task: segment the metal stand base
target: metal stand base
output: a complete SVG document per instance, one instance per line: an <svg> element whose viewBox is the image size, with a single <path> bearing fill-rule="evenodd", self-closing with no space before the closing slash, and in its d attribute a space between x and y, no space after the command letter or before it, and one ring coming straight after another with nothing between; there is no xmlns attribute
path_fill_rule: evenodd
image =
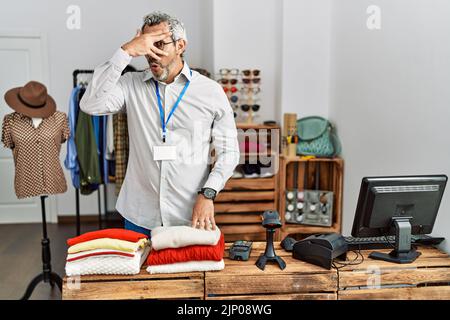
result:
<svg viewBox="0 0 450 320"><path fill-rule="evenodd" d="M369 255L369 258L391 262L402 264L407 263L411 263L417 259L421 254L421 253L413 249L406 253L398 253L394 250L389 253L389 254L377 252L374 252Z"/></svg>
<svg viewBox="0 0 450 320"><path fill-rule="evenodd" d="M53 287L55 283L62 293L62 278L51 270L51 261L50 246L50 242L47 236L47 228L45 208L45 198L48 196L41 196L42 221L43 233L43 238L41 242L42 250L42 254L43 272L35 277L29 284L24 295L20 300L28 300L37 285L41 282L49 283Z"/></svg>
<svg viewBox="0 0 450 320"><path fill-rule="evenodd" d="M403 264L407 263L411 263L422 254L411 247L411 233L412 227L410 222L413 218L409 216L401 216L392 218L392 223L395 229L396 240L395 245L395 249L388 254L377 252L372 252L368 257L377 260L382 260L390 262Z"/></svg>

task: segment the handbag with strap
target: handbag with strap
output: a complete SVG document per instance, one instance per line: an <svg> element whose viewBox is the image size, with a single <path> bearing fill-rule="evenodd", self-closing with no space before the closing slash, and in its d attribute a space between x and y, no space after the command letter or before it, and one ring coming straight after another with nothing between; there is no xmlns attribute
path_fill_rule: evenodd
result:
<svg viewBox="0 0 450 320"><path fill-rule="evenodd" d="M297 132L299 139L297 146L297 155L312 155L318 157L334 157L340 154L341 150L341 145L339 140L331 123L325 118L318 116L309 116L297 120Z"/></svg>

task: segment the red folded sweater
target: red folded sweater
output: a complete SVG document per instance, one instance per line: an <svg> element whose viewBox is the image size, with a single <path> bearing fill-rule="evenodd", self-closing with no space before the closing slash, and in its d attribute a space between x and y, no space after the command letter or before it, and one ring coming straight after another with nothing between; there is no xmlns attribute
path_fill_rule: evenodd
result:
<svg viewBox="0 0 450 320"><path fill-rule="evenodd" d="M115 228L111 229L105 229L96 231L88 232L76 237L67 240L67 244L70 246L80 243L92 240L103 238L107 238L116 239L133 242L136 242L144 238L149 238L145 235L134 231L124 229Z"/></svg>
<svg viewBox="0 0 450 320"><path fill-rule="evenodd" d="M158 265L192 261L219 261L223 259L225 247L224 236L222 232L220 238L216 245L196 245L178 248L171 248L155 251L157 250L152 250L147 259L147 265Z"/></svg>

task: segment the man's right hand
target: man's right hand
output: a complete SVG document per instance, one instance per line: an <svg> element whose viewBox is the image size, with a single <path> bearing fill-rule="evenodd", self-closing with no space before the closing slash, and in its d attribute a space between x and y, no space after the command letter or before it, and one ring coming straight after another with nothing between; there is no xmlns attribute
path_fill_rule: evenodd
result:
<svg viewBox="0 0 450 320"><path fill-rule="evenodd" d="M138 30L134 38L122 46L122 49L127 52L130 56L135 57L141 56L148 55L152 57L157 60L162 59L157 55L169 55L164 51L159 49L154 46L154 43L162 40L171 35L171 32L162 32L160 31L152 33L146 33L142 34L140 29Z"/></svg>

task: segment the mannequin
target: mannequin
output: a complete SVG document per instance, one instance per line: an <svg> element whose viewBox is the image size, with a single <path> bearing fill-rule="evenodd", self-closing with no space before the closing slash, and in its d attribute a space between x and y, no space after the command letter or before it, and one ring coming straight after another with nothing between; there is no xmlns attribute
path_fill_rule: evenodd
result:
<svg viewBox="0 0 450 320"><path fill-rule="evenodd" d="M15 112L5 115L2 127L2 141L6 147L14 150L13 154L15 161L15 179L14 184L16 195L19 199L38 196L63 193L67 191L67 186L60 162L59 154L62 144L68 139L69 131L67 116L63 113L56 110L56 105L53 99L47 94L45 86L37 82L31 81L25 86L9 90L5 95L5 101ZM30 167L30 163L35 164Z"/></svg>
<svg viewBox="0 0 450 320"><path fill-rule="evenodd" d="M45 199L51 194L64 193L67 189L65 178L60 164L59 153L62 143L66 141L70 133L66 115L56 110L56 104L52 97L48 95L46 87L41 83L34 81L30 81L23 87L14 88L7 91L4 97L6 102L15 112L5 115L2 127L2 143L13 151L15 170L14 184L16 195L19 199L30 197L40 196L41 202L43 237L41 241L43 272L35 277L30 283L22 299L28 300L34 289L41 281L48 283L53 287L55 283L61 291L62 287L62 279L56 273L52 272L50 250L50 242L47 236L47 227L46 220Z"/></svg>

